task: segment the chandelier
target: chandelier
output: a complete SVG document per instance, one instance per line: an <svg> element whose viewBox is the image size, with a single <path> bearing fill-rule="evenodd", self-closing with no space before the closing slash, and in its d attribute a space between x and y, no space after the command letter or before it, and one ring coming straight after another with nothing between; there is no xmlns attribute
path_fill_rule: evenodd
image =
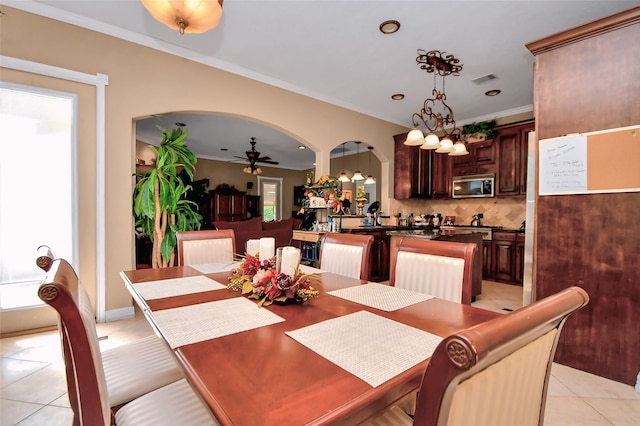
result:
<svg viewBox="0 0 640 426"><path fill-rule="evenodd" d="M414 128L410 131L404 144L411 146L418 146L422 149L434 149L439 153L447 153L453 156L469 154L462 140L462 132L456 125L453 110L446 102L445 79L448 75L458 76L463 65L459 64L460 60L449 54L437 50L427 51L418 48L416 61L421 69L434 74L434 87L432 91L433 98L427 98L421 110L413 114L412 119ZM442 77L442 91L437 89L437 76ZM420 128L421 124L428 132L426 136ZM443 135L442 140L437 134Z"/></svg>
<svg viewBox="0 0 640 426"><path fill-rule="evenodd" d="M173 29L177 29L181 35L185 33L202 33L210 30L216 27L222 15L222 6L223 0L141 0L143 5L155 19Z"/></svg>

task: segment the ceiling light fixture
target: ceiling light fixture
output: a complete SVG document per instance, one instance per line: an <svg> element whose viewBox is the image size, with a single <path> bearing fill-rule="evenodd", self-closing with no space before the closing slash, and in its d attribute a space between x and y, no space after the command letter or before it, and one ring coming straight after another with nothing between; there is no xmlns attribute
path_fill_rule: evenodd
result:
<svg viewBox="0 0 640 426"><path fill-rule="evenodd" d="M496 96L500 94L501 92L501 91L497 89L493 89L486 92L485 93L486 96Z"/></svg>
<svg viewBox="0 0 640 426"><path fill-rule="evenodd" d="M380 31L384 34L389 35L387 34L392 34L398 31L400 27L400 23L398 21L394 20L388 20L383 22L382 22L379 27Z"/></svg>
<svg viewBox="0 0 640 426"><path fill-rule="evenodd" d="M361 172L360 173L359 166L359 147L362 142L360 141L354 141L357 147L357 168L358 170L355 171L353 176L351 180L354 181L364 180L365 179Z"/></svg>
<svg viewBox="0 0 640 426"><path fill-rule="evenodd" d="M341 182L347 182L350 180L347 173L344 170L344 162L345 148L346 142L343 142L342 147L342 166L343 170L340 174L339 178L337 179Z"/></svg>
<svg viewBox="0 0 640 426"><path fill-rule="evenodd" d="M449 75L458 76L463 65L459 64L460 60L449 54L437 50L427 51L418 48L417 63L421 69L434 74L434 87L432 91L433 98L426 98L423 107L418 113L414 113L412 119L414 127L409 133L404 144L411 146L419 146L423 149L435 149L439 153L449 153L449 155L467 155L468 151L461 139L461 130L456 127L453 110L446 102L445 83L445 77ZM442 77L442 91L437 90L437 76ZM419 127L421 122L428 132L426 137ZM443 139L439 140L438 134L444 135ZM454 145L453 139L457 140Z"/></svg>
<svg viewBox="0 0 640 426"><path fill-rule="evenodd" d="M143 5L155 19L164 24L170 28L178 30L181 35L185 33L202 33L211 30L217 26L222 15L222 6L223 0L141 0Z"/></svg>
<svg viewBox="0 0 640 426"><path fill-rule="evenodd" d="M391 99L396 100L400 100L404 99L405 95L400 93L396 94L393 94L391 97Z"/></svg>
<svg viewBox="0 0 640 426"><path fill-rule="evenodd" d="M365 178L364 184L375 184L376 182L371 173L371 160L372 150L375 148L371 146L368 146L369 154L369 159L368 157L369 165L369 175L368 173L366 180Z"/></svg>

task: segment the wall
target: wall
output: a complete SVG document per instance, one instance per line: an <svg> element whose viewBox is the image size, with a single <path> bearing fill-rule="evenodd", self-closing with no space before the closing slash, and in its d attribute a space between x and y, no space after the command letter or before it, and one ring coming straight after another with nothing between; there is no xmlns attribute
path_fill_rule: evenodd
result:
<svg viewBox="0 0 640 426"><path fill-rule="evenodd" d="M444 216L456 216L455 223L459 225L469 225L474 214L483 213L482 225L491 226L502 226L506 228L518 229L525 219L526 213L525 198L499 198L440 200L390 200L392 215L399 213L404 217L410 214L435 214L440 213Z"/></svg>
<svg viewBox="0 0 640 426"><path fill-rule="evenodd" d="M393 157L392 135L404 132L406 128L184 59L118 39L40 16L3 6L7 16L2 17L2 55L92 74L101 73L110 76L106 94L106 267L106 307L108 311L132 306L131 299L118 273L134 268L133 218L131 212L131 196L134 183L135 159L135 119L170 112L205 112L229 114L266 124L300 141L317 153L318 170L322 173L329 173L329 151L344 141L359 140L376 147L377 155L383 162L383 174L389 174ZM83 279L90 288L93 281L91 271L95 266L95 195L95 186L87 190L81 189L79 202L86 211L80 248ZM95 154L80 154L81 180L86 178L88 188L95 172ZM21 83L39 85L38 79L32 76L22 76ZM82 138L83 143L95 146L95 133ZM2 313L2 328L10 321L10 313ZM388 179L382 191L389 194ZM29 327L16 321L13 325ZM9 74L3 68L2 78Z"/></svg>

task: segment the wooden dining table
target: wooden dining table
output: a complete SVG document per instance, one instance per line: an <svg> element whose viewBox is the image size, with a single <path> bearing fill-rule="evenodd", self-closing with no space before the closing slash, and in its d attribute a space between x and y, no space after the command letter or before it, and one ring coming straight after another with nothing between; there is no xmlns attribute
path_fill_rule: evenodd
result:
<svg viewBox="0 0 640 426"><path fill-rule="evenodd" d="M284 333L328 320L364 311L443 337L500 315L494 312L434 298L389 312L328 294L331 291L362 285L362 281L326 272L319 272L313 287L320 291L318 297L299 304L272 305L257 309L266 309L285 320L274 324L172 348L173 352L188 380L222 425L283 425L358 424L381 413L387 408L418 389L429 360L424 360L377 386L373 386L345 370ZM204 276L226 285L231 271L224 271L205 274L189 266L128 271L120 273L127 288L157 334L168 341L166 332L154 316L165 310L246 296L226 288L148 300L141 296L135 284L154 281L153 285L162 285L162 281L177 278Z"/></svg>

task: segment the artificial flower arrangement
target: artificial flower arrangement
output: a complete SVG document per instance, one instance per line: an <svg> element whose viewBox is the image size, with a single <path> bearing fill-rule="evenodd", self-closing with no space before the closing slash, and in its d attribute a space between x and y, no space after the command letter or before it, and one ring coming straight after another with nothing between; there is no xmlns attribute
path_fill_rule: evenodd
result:
<svg viewBox="0 0 640 426"><path fill-rule="evenodd" d="M356 200L366 200L367 198L364 185L358 186L358 187L356 195Z"/></svg>
<svg viewBox="0 0 640 426"><path fill-rule="evenodd" d="M333 209L338 213L342 207L342 201L346 198L342 192L340 182L336 179L327 175L323 175L320 179L313 184L310 184L310 179L307 175L307 184L305 187L305 193L302 202L302 207L299 212L300 214L304 213L306 209L313 207L324 207Z"/></svg>
<svg viewBox="0 0 640 426"><path fill-rule="evenodd" d="M233 270L229 280L228 288L235 291L242 291L242 294L249 294L249 298L258 299L258 307L267 306L275 302L283 303L296 302L303 302L318 296L319 292L310 285L316 277L314 274L304 274L297 271L293 277L283 273L279 273L274 263L275 258L262 260L248 254L238 268Z"/></svg>

